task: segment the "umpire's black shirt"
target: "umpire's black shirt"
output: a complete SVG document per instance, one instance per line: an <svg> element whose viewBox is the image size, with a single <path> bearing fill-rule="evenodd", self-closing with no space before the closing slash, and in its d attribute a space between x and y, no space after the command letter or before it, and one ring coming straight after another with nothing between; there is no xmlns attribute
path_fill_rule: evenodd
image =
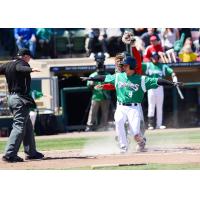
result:
<svg viewBox="0 0 200 200"><path fill-rule="evenodd" d="M6 63L0 66L0 74L4 74L7 80L9 93L16 93L24 95L28 95L30 92L31 77L30 74L32 71L29 64L23 60L21 59L17 59L17 60Z"/></svg>

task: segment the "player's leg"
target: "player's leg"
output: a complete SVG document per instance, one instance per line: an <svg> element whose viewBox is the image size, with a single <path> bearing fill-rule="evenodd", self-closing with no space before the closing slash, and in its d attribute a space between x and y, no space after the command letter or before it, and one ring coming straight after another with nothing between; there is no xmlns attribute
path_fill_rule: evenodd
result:
<svg viewBox="0 0 200 200"><path fill-rule="evenodd" d="M140 115L140 133L144 136L146 128L145 125L144 116L142 106L141 104L138 104Z"/></svg>
<svg viewBox="0 0 200 200"><path fill-rule="evenodd" d="M33 128L34 130L36 118L37 114L38 113L34 111L30 111L29 116L30 114L30 119L32 123Z"/></svg>
<svg viewBox="0 0 200 200"><path fill-rule="evenodd" d="M145 140L144 136L141 134L140 129L141 116L140 111L141 113L139 105L135 106L133 106L129 108L128 115L127 113L130 128L130 132L134 137L134 139L136 142L137 143L136 150L140 152L145 150L146 138Z"/></svg>
<svg viewBox="0 0 200 200"><path fill-rule="evenodd" d="M97 123L97 114L99 107L100 103L97 101L92 100L91 103L90 110L88 116L87 126L86 131L91 131L95 130Z"/></svg>
<svg viewBox="0 0 200 200"><path fill-rule="evenodd" d="M110 100L102 100L101 103L101 114L100 127L107 129L105 128L107 128L108 120L109 108L110 104Z"/></svg>
<svg viewBox="0 0 200 200"><path fill-rule="evenodd" d="M122 151L125 152L128 150L128 144L126 134L125 128L124 126L127 119L127 117L125 113L125 109L124 111L125 106L117 105L116 111L114 116L115 122L116 131L118 138L119 145Z"/></svg>
<svg viewBox="0 0 200 200"><path fill-rule="evenodd" d="M148 96L147 94L148 98L148 129L150 130L154 129L154 122L155 106L156 101L155 98L155 90L157 89L152 89L148 90Z"/></svg>
<svg viewBox="0 0 200 200"><path fill-rule="evenodd" d="M163 129L167 127L163 126L162 121L163 123L163 107L164 95L164 91L163 86L159 86L161 87L158 87L156 93L157 91L156 98L156 128Z"/></svg>

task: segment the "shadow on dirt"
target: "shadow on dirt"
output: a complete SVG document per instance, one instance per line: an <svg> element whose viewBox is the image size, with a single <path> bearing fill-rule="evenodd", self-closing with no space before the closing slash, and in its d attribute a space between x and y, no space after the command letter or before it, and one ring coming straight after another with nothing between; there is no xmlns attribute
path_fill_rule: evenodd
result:
<svg viewBox="0 0 200 200"><path fill-rule="evenodd" d="M46 157L42 159L45 160L57 160L72 159L94 159L97 157L91 156L62 156L60 157Z"/></svg>

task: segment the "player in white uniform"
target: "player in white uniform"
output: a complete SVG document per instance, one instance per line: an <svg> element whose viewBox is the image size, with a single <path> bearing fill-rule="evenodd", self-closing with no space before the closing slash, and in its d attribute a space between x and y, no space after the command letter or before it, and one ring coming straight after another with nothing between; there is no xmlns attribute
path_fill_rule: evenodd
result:
<svg viewBox="0 0 200 200"><path fill-rule="evenodd" d="M149 130L153 130L154 128L154 123L155 107L156 109L156 128L159 129L164 129L167 127L163 125L163 107L164 95L164 91L163 86L159 86L158 88L148 90L148 128ZM177 82L177 78L172 68L170 68L167 64L159 63L159 55L155 52L153 52L151 56L151 62L142 63L142 68L146 75L147 75L152 78L160 78L171 75L174 82Z"/></svg>
<svg viewBox="0 0 200 200"><path fill-rule="evenodd" d="M117 108L115 114L115 120L116 130L118 137L121 151L125 153L128 149L128 144L124 124L128 119L130 129L130 133L132 134L134 138L137 143L137 151L144 151L145 147L146 141L143 136L140 132L141 121L140 110L140 105L143 99L145 92L150 89L156 88L160 85L168 85L175 86L181 84L177 82L176 83L165 80L164 79L152 78L146 76L142 76L135 73L136 62L134 58L130 57L126 57L123 62L124 72L121 73L117 73L113 75L100 76L92 77L82 77L83 80L87 80L100 81L107 83L111 83L115 85L117 98Z"/></svg>

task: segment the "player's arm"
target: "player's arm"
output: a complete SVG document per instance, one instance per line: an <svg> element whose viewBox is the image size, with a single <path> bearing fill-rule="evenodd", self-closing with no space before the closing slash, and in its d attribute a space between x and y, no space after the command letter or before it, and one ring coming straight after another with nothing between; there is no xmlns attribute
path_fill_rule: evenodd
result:
<svg viewBox="0 0 200 200"><path fill-rule="evenodd" d="M165 79L157 78L151 78L147 76L143 76L145 77L144 79L144 83L142 83L142 87L144 91L151 89L154 89L158 87L159 86L179 86L181 85L182 87L183 83L177 82L169 81Z"/></svg>
<svg viewBox="0 0 200 200"><path fill-rule="evenodd" d="M100 82L104 82L106 77L106 75L96 75L98 76L90 77L79 77L84 81L91 81Z"/></svg>
<svg viewBox="0 0 200 200"><path fill-rule="evenodd" d="M150 63L146 62L142 62L142 70L145 74L149 74L147 72L147 65Z"/></svg>
<svg viewBox="0 0 200 200"><path fill-rule="evenodd" d="M134 57L135 57L137 65L135 69L135 73L141 75L142 73L142 59L139 52L135 46L132 46L132 52Z"/></svg>
<svg viewBox="0 0 200 200"><path fill-rule="evenodd" d="M89 81L102 82L114 84L115 82L115 74L111 75L109 74L107 75L97 75L93 77L79 77L84 81Z"/></svg>
<svg viewBox="0 0 200 200"><path fill-rule="evenodd" d="M127 45L130 45L131 47L131 49L133 56L136 60L137 65L135 69L135 73L141 75L142 73L142 59L139 52L135 46L135 41L136 41L132 33L131 32L125 31L123 36L122 37L122 42Z"/></svg>
<svg viewBox="0 0 200 200"><path fill-rule="evenodd" d="M95 85L95 82L91 80L88 80L87 83L87 87L90 89L94 89ZM94 77L94 74L92 74L88 77L91 78L89 77Z"/></svg>
<svg viewBox="0 0 200 200"><path fill-rule="evenodd" d="M178 79L173 69L168 66L169 65L164 64L163 66L165 71L165 75L169 76L168 75L170 76L171 75L173 83L174 82L178 82Z"/></svg>
<svg viewBox="0 0 200 200"><path fill-rule="evenodd" d="M161 86L181 86L184 84L180 82L169 81L165 79L160 79L160 77L157 81L157 84Z"/></svg>

